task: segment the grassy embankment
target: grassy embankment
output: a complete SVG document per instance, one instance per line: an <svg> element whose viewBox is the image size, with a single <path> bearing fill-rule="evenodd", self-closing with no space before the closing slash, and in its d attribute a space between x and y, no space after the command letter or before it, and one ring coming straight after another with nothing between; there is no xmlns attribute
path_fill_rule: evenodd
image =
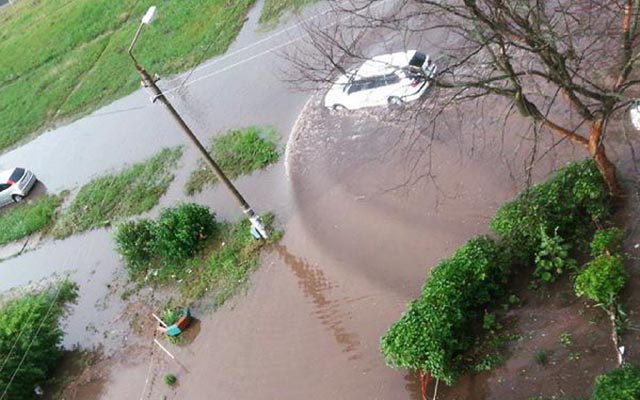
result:
<svg viewBox="0 0 640 400"><path fill-rule="evenodd" d="M274 26L278 23L285 13L289 12L297 13L301 11L304 7L317 1L318 0L266 0L259 19L260 23L268 27Z"/></svg>
<svg viewBox="0 0 640 400"><path fill-rule="evenodd" d="M274 129L252 126L247 128L230 131L221 136L213 138L209 147L209 151L213 158L229 178L233 179L241 175L250 173L255 170L262 169L271 164L277 162L280 156L277 145L279 138ZM189 195L201 192L206 185L214 185L218 180L201 160L197 168L191 175L185 186L185 192Z"/></svg>
<svg viewBox="0 0 640 400"><path fill-rule="evenodd" d="M2 245L15 241L51 226L53 220L57 209L60 205L62 200L61 196L51 195L46 195L33 200L29 200L17 205L10 209L0 214L0 245Z"/></svg>
<svg viewBox="0 0 640 400"><path fill-rule="evenodd" d="M157 205L160 198L166 191L174 178L173 170L182 153L182 148L163 149L159 154L143 162L134 165L117 174L104 176L95 179L82 187L74 200L58 219L52 229L52 235L56 238L62 238L91 228L105 226L117 220L147 211Z"/></svg>
<svg viewBox="0 0 640 400"><path fill-rule="evenodd" d="M125 52L144 12L154 2L150 0L126 0L118 1L96 0L21 0L13 6L0 9L0 127L0 152L17 143L33 132L40 132L59 121L66 120L91 111L138 88L139 78ZM223 53L236 37L244 22L244 16L256 0L225 1L221 0L193 0L188 2L171 1L158 4L157 20L145 30L136 48L138 58L151 72L166 75L177 73L197 64L201 59Z"/></svg>

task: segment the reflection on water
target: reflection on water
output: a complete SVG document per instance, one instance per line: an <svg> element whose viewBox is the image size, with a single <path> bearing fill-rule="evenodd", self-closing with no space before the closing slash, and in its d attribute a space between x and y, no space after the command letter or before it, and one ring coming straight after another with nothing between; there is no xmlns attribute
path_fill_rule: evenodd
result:
<svg viewBox="0 0 640 400"><path fill-rule="evenodd" d="M405 389L411 400L422 400L420 385L420 378L418 373L413 371L409 371L404 375L405 385Z"/></svg>
<svg viewBox="0 0 640 400"><path fill-rule="evenodd" d="M302 259L290 253L286 246L278 245L274 247L277 253L298 279L298 285L306 297L310 298L315 309L314 314L332 333L336 341L341 347L343 353L350 354L349 360L356 360L362 357L359 347L360 340L357 334L348 330L345 326L345 321L351 319L351 313L342 310L341 305L346 304L354 300L349 298L331 299L330 293L336 286L333 282L329 281L321 270L310 265Z"/></svg>

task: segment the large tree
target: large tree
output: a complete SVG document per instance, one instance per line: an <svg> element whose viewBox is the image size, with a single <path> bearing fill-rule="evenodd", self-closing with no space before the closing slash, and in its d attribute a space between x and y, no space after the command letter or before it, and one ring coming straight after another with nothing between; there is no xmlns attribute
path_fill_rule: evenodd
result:
<svg viewBox="0 0 640 400"><path fill-rule="evenodd" d="M424 37L439 36L439 71L436 81L436 90L431 93L441 106L448 107L493 96L506 98L512 106L536 125L581 147L592 157L613 193L621 194L615 166L606 153L604 142L609 122L616 113L629 108L633 100L633 92L640 81L636 71L638 58L638 24L640 16L640 0L402 0L394 2L365 0L357 2L332 1L334 8L349 17L339 17L334 24L320 28L309 27L309 36L315 52L292 58L307 79L316 79L320 70L336 69L343 72L357 59L365 57L366 52L360 52L357 44L365 30L386 29L420 34ZM432 109L430 115L442 115Z"/></svg>

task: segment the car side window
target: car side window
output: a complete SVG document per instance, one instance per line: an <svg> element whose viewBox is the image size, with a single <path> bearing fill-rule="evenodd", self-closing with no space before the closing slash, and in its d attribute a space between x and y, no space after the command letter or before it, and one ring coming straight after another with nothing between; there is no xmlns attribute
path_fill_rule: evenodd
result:
<svg viewBox="0 0 640 400"><path fill-rule="evenodd" d="M364 78L358 80L354 80L349 87L348 94L350 94L364 90L370 90L389 85L397 83L400 81L400 77L395 73L392 73L384 75Z"/></svg>
<svg viewBox="0 0 640 400"><path fill-rule="evenodd" d="M0 184L0 192L1 192L7 189L12 185L8 184Z"/></svg>

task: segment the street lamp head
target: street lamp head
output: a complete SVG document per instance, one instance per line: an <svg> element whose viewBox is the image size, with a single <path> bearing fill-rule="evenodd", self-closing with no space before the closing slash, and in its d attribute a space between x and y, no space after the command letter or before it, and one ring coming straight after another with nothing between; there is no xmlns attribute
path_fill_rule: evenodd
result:
<svg viewBox="0 0 640 400"><path fill-rule="evenodd" d="M142 18L141 21L142 24L150 24L153 20L155 18L156 6L151 6Z"/></svg>

